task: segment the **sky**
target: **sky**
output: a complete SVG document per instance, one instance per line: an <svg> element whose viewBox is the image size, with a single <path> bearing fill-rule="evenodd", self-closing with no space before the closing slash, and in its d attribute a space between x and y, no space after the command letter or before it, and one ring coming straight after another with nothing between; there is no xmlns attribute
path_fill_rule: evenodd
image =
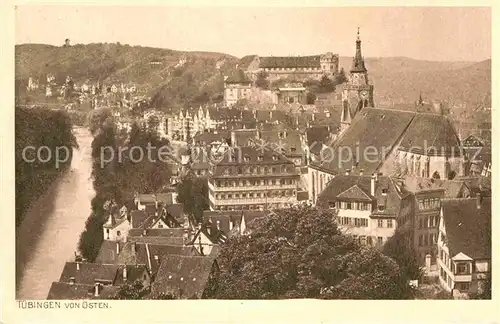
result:
<svg viewBox="0 0 500 324"><path fill-rule="evenodd" d="M297 7L221 7L125 6L56 5L21 5L16 8L16 44L37 43L61 45L67 37L73 43L115 43L156 47L187 51L210 51L226 53L239 57L250 54L282 56L295 55L309 55L331 52L344 56L354 56L356 33L359 26L364 57L387 57L402 56L418 59L438 61L479 61L491 58L491 9L486 7L320 7L313 8Z"/></svg>

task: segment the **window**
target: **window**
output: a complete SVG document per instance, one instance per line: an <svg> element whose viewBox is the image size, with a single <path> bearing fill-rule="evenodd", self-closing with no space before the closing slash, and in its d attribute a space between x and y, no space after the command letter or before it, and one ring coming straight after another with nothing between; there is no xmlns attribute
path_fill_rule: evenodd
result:
<svg viewBox="0 0 500 324"><path fill-rule="evenodd" d="M467 263L457 263L456 270L456 274L461 275L470 274L469 268L469 264Z"/></svg>
<svg viewBox="0 0 500 324"><path fill-rule="evenodd" d="M380 245L384 244L383 243L383 237L379 237L381 236L377 237L377 243Z"/></svg>
<svg viewBox="0 0 500 324"><path fill-rule="evenodd" d="M377 222L377 226L380 228L383 228L384 227L384 223L382 219L381 221L380 218Z"/></svg>
<svg viewBox="0 0 500 324"><path fill-rule="evenodd" d="M367 244L371 246L373 245L372 237L370 236L368 236L367 239Z"/></svg>
<svg viewBox="0 0 500 324"><path fill-rule="evenodd" d="M117 231L117 236L121 236L121 231Z"/></svg>
<svg viewBox="0 0 500 324"><path fill-rule="evenodd" d="M419 235L419 246L423 246L423 236L421 235Z"/></svg>
<svg viewBox="0 0 500 324"><path fill-rule="evenodd" d="M387 220L387 226L388 228L392 228L393 227L393 223L392 219L388 219L390 220Z"/></svg>
<svg viewBox="0 0 500 324"><path fill-rule="evenodd" d="M346 209L352 209L351 204L351 202L347 202L346 205Z"/></svg>
<svg viewBox="0 0 500 324"><path fill-rule="evenodd" d="M428 234L424 235L424 244L425 246L429 245L428 239L428 235L426 235Z"/></svg>
<svg viewBox="0 0 500 324"><path fill-rule="evenodd" d="M461 283L456 283L456 288L459 290L464 291L468 291L470 288L470 283L466 282L459 282Z"/></svg>
<svg viewBox="0 0 500 324"><path fill-rule="evenodd" d="M419 229L422 229L423 227L423 220L421 217L419 220Z"/></svg>

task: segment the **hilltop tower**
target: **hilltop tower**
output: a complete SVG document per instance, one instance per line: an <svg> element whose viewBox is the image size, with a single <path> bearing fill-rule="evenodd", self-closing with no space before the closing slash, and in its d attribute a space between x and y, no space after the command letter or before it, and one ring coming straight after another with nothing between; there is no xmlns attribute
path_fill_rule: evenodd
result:
<svg viewBox="0 0 500 324"><path fill-rule="evenodd" d="M362 54L361 49L361 43L359 31L359 26L358 28L356 43L356 51L350 72L348 76L348 80L344 88L342 95L342 105L343 107L341 117L341 133L345 131L349 126L352 120L359 111L365 107L374 107L373 94L373 85L370 84L368 78L368 74Z"/></svg>

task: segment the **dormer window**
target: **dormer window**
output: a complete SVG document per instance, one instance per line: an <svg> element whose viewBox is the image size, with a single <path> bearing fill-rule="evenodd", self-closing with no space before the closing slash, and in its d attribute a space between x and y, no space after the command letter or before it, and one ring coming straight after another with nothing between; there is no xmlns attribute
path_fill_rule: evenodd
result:
<svg viewBox="0 0 500 324"><path fill-rule="evenodd" d="M261 161L262 162L264 158L263 159L263 155L259 155L258 157L258 161Z"/></svg>
<svg viewBox="0 0 500 324"><path fill-rule="evenodd" d="M387 195L388 190L389 189L386 188L382 189L382 195L385 195L383 196Z"/></svg>
<svg viewBox="0 0 500 324"><path fill-rule="evenodd" d="M247 162L251 161L250 160L250 157L247 155L244 156L244 161Z"/></svg>
<svg viewBox="0 0 500 324"><path fill-rule="evenodd" d="M296 152L296 148L295 147L291 147L290 150L293 154L294 153Z"/></svg>
<svg viewBox="0 0 500 324"><path fill-rule="evenodd" d="M275 161L279 160L278 159L277 155L273 155L273 160Z"/></svg>
<svg viewBox="0 0 500 324"><path fill-rule="evenodd" d="M384 211L385 210L385 206L383 205L378 205L378 211Z"/></svg>

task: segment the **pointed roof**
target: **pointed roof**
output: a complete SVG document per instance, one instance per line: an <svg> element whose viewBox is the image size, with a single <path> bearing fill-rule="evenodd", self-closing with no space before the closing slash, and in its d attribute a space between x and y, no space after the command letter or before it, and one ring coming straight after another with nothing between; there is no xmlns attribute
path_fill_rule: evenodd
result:
<svg viewBox="0 0 500 324"><path fill-rule="evenodd" d="M351 73L356 73L367 72L367 71L364 64L364 60L362 56L361 49L361 42L359 32L359 26L358 29L356 44L356 52L351 69Z"/></svg>

